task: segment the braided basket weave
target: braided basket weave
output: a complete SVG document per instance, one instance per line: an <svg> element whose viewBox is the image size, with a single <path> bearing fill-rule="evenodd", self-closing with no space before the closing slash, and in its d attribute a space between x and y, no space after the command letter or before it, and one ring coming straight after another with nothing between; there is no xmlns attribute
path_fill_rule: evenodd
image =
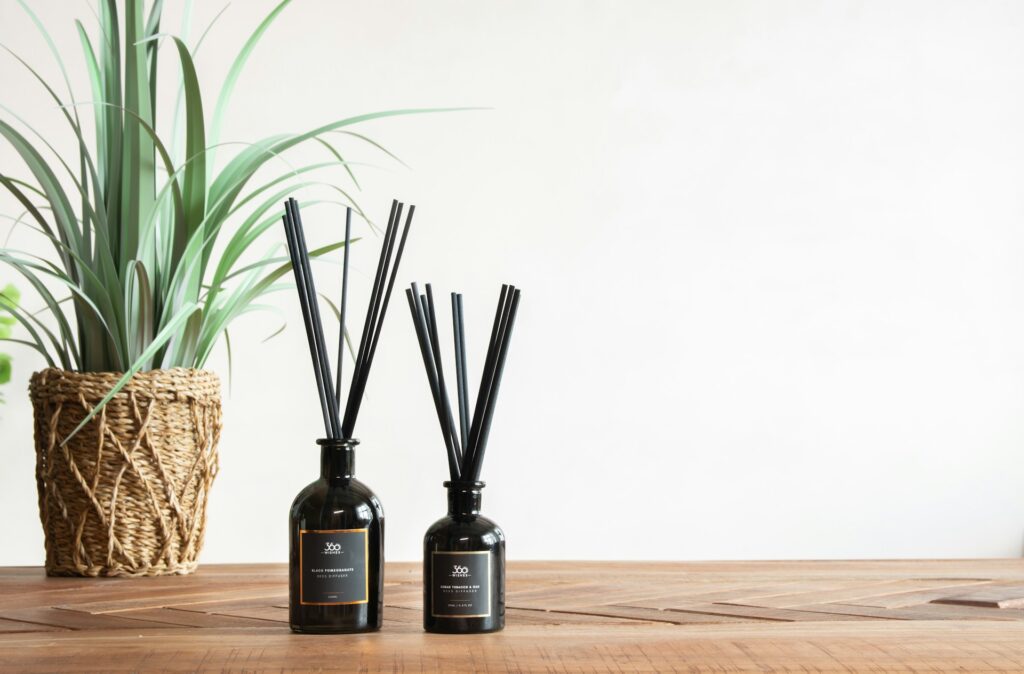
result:
<svg viewBox="0 0 1024 674"><path fill-rule="evenodd" d="M207 498L218 467L217 445L221 428L220 384L217 375L207 371L179 368L138 373L70 442L61 443L121 377L116 373L79 373L50 368L34 374L29 385L35 420L36 470L40 515L45 535L47 575L106 576L149 576L192 573L196 568L203 541Z"/></svg>

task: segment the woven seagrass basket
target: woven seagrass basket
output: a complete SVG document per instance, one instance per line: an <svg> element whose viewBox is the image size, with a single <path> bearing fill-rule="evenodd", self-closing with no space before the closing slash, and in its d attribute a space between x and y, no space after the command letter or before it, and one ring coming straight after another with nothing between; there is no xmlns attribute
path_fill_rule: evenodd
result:
<svg viewBox="0 0 1024 674"><path fill-rule="evenodd" d="M206 503L218 466L217 446L221 428L220 383L216 375L207 371L177 368L139 373L81 430L65 444L61 443L121 378L118 373L79 373L50 368L33 374L29 388L35 416L36 472L40 514L45 536L47 575L106 576L153 576L194 572L204 536Z"/></svg>

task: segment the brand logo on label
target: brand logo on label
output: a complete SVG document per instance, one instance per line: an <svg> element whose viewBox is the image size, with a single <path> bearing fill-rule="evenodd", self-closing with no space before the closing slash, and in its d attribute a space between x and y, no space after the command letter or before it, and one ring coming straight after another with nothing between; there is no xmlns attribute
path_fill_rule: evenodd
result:
<svg viewBox="0 0 1024 674"><path fill-rule="evenodd" d="M451 577L458 577L462 578L469 577L469 569L467 566L459 565L454 565L452 569Z"/></svg>
<svg viewBox="0 0 1024 674"><path fill-rule="evenodd" d="M341 543L325 542L325 546L322 554L341 554Z"/></svg>

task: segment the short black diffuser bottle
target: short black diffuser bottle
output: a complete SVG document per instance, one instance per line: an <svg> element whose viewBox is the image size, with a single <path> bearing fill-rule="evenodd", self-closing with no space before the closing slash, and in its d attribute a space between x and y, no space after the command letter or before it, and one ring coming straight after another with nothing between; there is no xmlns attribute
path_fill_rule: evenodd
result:
<svg viewBox="0 0 1024 674"><path fill-rule="evenodd" d="M357 440L318 440L321 450L321 476L298 494L290 508L290 626L293 631L304 633L346 633L376 631L381 628L383 601L383 565L384 515L380 502L368 487L354 478L355 448Z"/></svg>
<svg viewBox="0 0 1024 674"><path fill-rule="evenodd" d="M505 622L505 535L496 523L480 515L482 482L458 482L446 481L444 485L448 491L448 514L429 528L424 539L424 629L429 632L459 634L492 632L503 629Z"/></svg>
<svg viewBox="0 0 1024 674"><path fill-rule="evenodd" d="M480 515L482 483L479 478L521 292L508 284L502 286L474 414L469 412L463 303L461 293L451 293L459 423L455 421L444 378L435 302L431 285L426 284L426 295L421 295L415 282L406 293L447 453L450 480L443 483L448 491L448 514L429 528L424 539L424 629L429 632L456 634L486 633L503 629L505 622L505 534L494 522Z"/></svg>

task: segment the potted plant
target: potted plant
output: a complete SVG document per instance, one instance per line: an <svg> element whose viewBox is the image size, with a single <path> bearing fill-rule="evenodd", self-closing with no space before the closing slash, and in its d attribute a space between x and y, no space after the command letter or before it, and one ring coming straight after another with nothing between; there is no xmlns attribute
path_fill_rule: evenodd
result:
<svg viewBox="0 0 1024 674"><path fill-rule="evenodd" d="M233 319L254 308L261 297L280 288L279 279L291 271L287 259L275 248L253 260L252 250L280 220L280 205L287 194L308 184L311 171L341 166L356 180L337 147L339 139L384 148L348 128L371 119L423 111L393 110L340 119L303 133L273 136L245 144L219 167L214 164L224 120L233 89L255 45L290 0L279 3L244 43L220 90L209 124L193 58L195 46L161 31L162 1L125 0L121 17L116 0L100 0L97 32L91 34L76 20L92 96L76 99L71 81L52 86L15 54L58 106L78 146L75 157L63 157L23 119L9 112L0 122L0 137L16 149L30 175L0 174L0 183L23 207L28 223L53 246L50 260L0 248L0 260L18 271L45 304L46 314L38 315L7 302L4 306L24 329L26 340L49 365L31 377L30 393L34 408L40 514L45 533L47 572L52 575L155 575L193 572L202 543L207 497L217 471L217 444L222 425L218 376L201 368ZM308 141L322 145L328 159L258 183L254 174L272 158ZM156 112L157 59L161 49L171 52L178 65L178 109ZM19 0L64 73L62 57L40 20ZM181 141L160 132L180 116ZM319 256L343 246L339 243L310 252Z"/></svg>

